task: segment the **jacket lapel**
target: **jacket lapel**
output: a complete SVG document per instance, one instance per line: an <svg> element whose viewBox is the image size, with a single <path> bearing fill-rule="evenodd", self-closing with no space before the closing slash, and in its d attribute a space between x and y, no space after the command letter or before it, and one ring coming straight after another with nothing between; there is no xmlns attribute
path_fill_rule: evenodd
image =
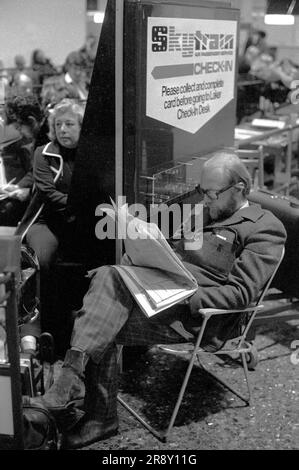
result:
<svg viewBox="0 0 299 470"><path fill-rule="evenodd" d="M54 174L54 182L56 182L62 173L63 169L63 161L62 156L58 153L58 149L56 145L54 143L50 142L43 148L42 155L52 158L56 159L59 168L55 168L54 166L50 164L51 169Z"/></svg>

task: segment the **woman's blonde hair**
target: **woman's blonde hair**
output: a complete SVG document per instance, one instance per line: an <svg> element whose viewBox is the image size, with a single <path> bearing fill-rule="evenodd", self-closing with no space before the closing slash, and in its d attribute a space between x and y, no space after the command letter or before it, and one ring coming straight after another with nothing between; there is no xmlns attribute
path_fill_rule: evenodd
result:
<svg viewBox="0 0 299 470"><path fill-rule="evenodd" d="M56 117L70 111L77 116L80 126L82 125L85 109L85 104L73 99L66 98L61 100L58 104L56 104L50 114L48 119L49 127L49 132L48 134L51 141L57 142L57 139L55 127L55 123Z"/></svg>

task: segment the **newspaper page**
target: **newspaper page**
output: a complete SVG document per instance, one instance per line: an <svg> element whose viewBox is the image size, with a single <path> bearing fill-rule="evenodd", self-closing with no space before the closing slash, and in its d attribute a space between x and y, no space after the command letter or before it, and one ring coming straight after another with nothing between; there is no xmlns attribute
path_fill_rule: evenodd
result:
<svg viewBox="0 0 299 470"><path fill-rule="evenodd" d="M178 277L172 276L167 272L161 270L150 268L145 268L133 266L127 266L117 265L113 267L118 271L126 285L145 314L150 317L182 301L192 295L197 289L197 285L188 284L182 277Z"/></svg>
<svg viewBox="0 0 299 470"><path fill-rule="evenodd" d="M132 266L114 266L118 271L129 289L144 312L149 316L153 315L185 299L194 293L198 287L195 279L174 252L159 229L156 224L146 222L129 214L127 204L117 209L115 202L112 202L115 210L108 208L103 210L118 223L122 225L121 231L127 235L124 239L125 250L132 263Z"/></svg>

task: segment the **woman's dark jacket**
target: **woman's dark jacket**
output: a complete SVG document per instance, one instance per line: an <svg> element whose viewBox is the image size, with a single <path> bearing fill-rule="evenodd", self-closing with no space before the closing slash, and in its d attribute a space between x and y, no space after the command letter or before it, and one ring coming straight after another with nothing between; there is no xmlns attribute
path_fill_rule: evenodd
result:
<svg viewBox="0 0 299 470"><path fill-rule="evenodd" d="M70 187L76 149L68 149L61 147L54 143L50 142L44 146L37 148L34 155L33 173L34 181L34 194L24 217L18 230L23 237L27 232L30 226L38 219L39 222L49 224L57 224L65 222L67 217L67 211L66 211L68 192Z"/></svg>

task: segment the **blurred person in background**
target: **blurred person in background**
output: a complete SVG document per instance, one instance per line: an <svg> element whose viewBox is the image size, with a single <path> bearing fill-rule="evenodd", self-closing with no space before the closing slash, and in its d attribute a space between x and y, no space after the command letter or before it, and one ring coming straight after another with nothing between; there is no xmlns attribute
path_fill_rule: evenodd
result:
<svg viewBox="0 0 299 470"><path fill-rule="evenodd" d="M23 72L18 72L20 73L15 74L11 84L10 89L7 94L9 95L7 96L22 96L31 95L33 91L33 82L29 75L27 73Z"/></svg>
<svg viewBox="0 0 299 470"><path fill-rule="evenodd" d="M26 65L26 61L23 55L19 54L18 54L14 57L14 61L16 69L18 72L22 72L25 71Z"/></svg>
<svg viewBox="0 0 299 470"><path fill-rule="evenodd" d="M254 46L258 48L261 53L267 51L268 47L267 40L267 35L265 31L261 30L253 30L249 37L245 46L245 52L250 46Z"/></svg>
<svg viewBox="0 0 299 470"><path fill-rule="evenodd" d="M45 53L40 49L35 49L32 53L31 59L32 77L34 87L37 94L40 95L41 88L44 81L48 77L57 74L58 72L57 68L53 64L50 59L46 57Z"/></svg>
<svg viewBox="0 0 299 470"><path fill-rule="evenodd" d="M251 74L264 81L263 91L261 95L264 99L262 100L263 106L259 108L264 112L273 113L278 106L287 102L290 100L290 91L292 88L292 84L294 81L299 79L299 67L294 64L288 59L279 60L279 61L273 59L271 55L267 53L262 53L254 60L251 66Z"/></svg>
<svg viewBox="0 0 299 470"><path fill-rule="evenodd" d="M45 111L52 108L64 98L78 99L79 101L80 97L79 94L75 87L70 83L66 83L63 75L54 75L56 76L49 77L45 79L42 88L40 97L42 106Z"/></svg>
<svg viewBox="0 0 299 470"><path fill-rule="evenodd" d="M86 37L86 41L85 45L81 48L80 48L78 52L80 56L80 59L81 63L85 70L86 74L87 86L89 86L96 56L97 50L98 40L94 35L90 34Z"/></svg>
<svg viewBox="0 0 299 470"><path fill-rule="evenodd" d="M260 53L259 49L255 46L252 45L247 48L244 54L240 57L239 56L238 67L239 74L243 74L250 73L252 64L257 58L260 54Z"/></svg>
<svg viewBox="0 0 299 470"><path fill-rule="evenodd" d="M75 51L69 54L66 59L64 66L65 74L64 78L66 83L70 85L70 83L79 95L81 100L86 101L88 96L87 82L87 78L84 66L79 52Z"/></svg>
<svg viewBox="0 0 299 470"><path fill-rule="evenodd" d="M9 85L11 80L11 78L9 74L5 68L4 65L3 61L0 58L0 80L3 82L5 90Z"/></svg>
<svg viewBox="0 0 299 470"><path fill-rule="evenodd" d="M281 81L287 88L291 89L292 87L292 82L295 80L299 80L299 66L289 59L285 58L278 62L276 62L276 71L278 76Z"/></svg>
<svg viewBox="0 0 299 470"><path fill-rule="evenodd" d="M18 53L14 58L15 67L16 69L13 74L11 82L11 87L10 96L14 96L26 94L30 94L32 92L33 84L30 74L26 69L26 62L24 56Z"/></svg>

